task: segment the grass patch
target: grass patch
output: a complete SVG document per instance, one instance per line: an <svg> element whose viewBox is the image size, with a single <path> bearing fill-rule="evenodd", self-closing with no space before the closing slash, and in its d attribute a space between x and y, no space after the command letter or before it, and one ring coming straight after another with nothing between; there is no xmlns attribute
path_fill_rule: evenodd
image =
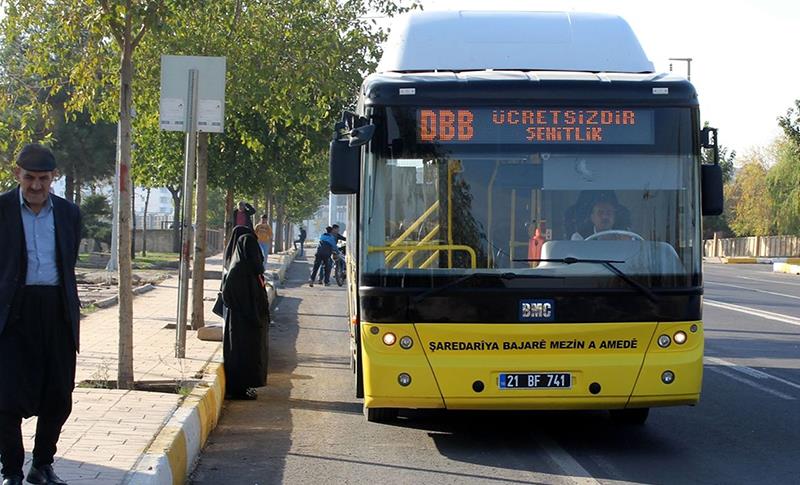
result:
<svg viewBox="0 0 800 485"><path fill-rule="evenodd" d="M93 303L91 304L90 304L80 308L80 312L81 316L86 316L91 314L95 312L100 309Z"/></svg>
<svg viewBox="0 0 800 485"><path fill-rule="evenodd" d="M133 267L140 269L147 269L169 267L177 267L179 260L179 253L168 253L148 252L146 256L136 255L136 257L133 261Z"/></svg>

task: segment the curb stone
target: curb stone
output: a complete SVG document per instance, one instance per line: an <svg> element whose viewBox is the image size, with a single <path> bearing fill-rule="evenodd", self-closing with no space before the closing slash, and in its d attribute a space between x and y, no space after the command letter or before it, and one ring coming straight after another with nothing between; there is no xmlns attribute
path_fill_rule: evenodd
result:
<svg viewBox="0 0 800 485"><path fill-rule="evenodd" d="M203 379L170 417L123 483L127 485L182 485L187 481L211 432L215 429L221 414L225 393L224 364L211 362L205 367ZM276 271L278 277L275 281L283 281L289 266L294 260L294 249L283 255L280 269ZM268 292L270 299L270 307L274 307L277 297L274 283L270 282Z"/></svg>
<svg viewBox="0 0 800 485"><path fill-rule="evenodd" d="M166 485L183 484L194 466L194 462L198 457L211 432L215 428L221 413L225 392L225 377L222 364L210 363L205 367L203 379L184 400L155 438L124 482L128 485Z"/></svg>
<svg viewBox="0 0 800 485"><path fill-rule="evenodd" d="M99 308L107 308L117 304L118 302L118 295L117 295L95 302L94 305ZM155 285L151 284L147 284L134 288L132 292L135 295L139 295L150 291L155 289Z"/></svg>

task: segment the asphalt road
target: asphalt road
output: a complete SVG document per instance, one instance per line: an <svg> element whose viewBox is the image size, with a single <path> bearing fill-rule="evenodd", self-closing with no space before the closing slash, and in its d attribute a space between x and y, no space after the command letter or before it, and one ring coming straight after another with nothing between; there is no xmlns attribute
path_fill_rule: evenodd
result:
<svg viewBox="0 0 800 485"><path fill-rule="evenodd" d="M344 289L300 286L307 278L309 267L307 260L294 263L272 319L269 382L256 402L229 402L192 478L195 484L390 484L541 483L570 484L627 483L800 484L800 277L771 273L768 265L707 265L704 319L706 330L706 369L701 403L694 407L654 409L643 427L619 427L602 412L474 413L410 412L393 425L372 424L363 419L360 401L353 397L345 322L346 302Z"/></svg>

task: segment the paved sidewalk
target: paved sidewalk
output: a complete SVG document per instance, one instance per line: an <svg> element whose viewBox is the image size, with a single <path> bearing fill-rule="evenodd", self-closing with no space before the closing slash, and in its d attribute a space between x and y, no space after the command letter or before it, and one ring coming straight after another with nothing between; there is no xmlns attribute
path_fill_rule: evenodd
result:
<svg viewBox="0 0 800 485"><path fill-rule="evenodd" d="M54 466L58 474L72 485L85 483L98 484L117 484L122 482L178 406L183 396L176 393L122 390L78 387L74 393L72 415L63 430ZM209 361L222 361L221 343L202 341L196 338L196 331L187 330L186 359L174 358L175 334L174 324L177 312L177 278L171 276L150 292L134 297L134 373L137 382L147 381L175 388L195 380ZM91 313L81 321L81 352L78 356L76 382L93 381L93 386L102 387L104 382L116 380L118 337L118 306ZM221 321L211 311L219 286L219 279L205 279L205 317L207 324ZM23 425L26 453L26 471L30 461L36 422L36 417L25 420ZM221 274L221 258L213 257L206 261L207 277ZM280 266L280 256L270 255L270 268Z"/></svg>

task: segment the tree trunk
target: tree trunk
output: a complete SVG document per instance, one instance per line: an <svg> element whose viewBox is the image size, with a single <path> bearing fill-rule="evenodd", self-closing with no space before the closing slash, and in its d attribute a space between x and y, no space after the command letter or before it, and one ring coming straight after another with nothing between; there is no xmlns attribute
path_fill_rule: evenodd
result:
<svg viewBox="0 0 800 485"><path fill-rule="evenodd" d="M173 207L174 207L172 228L173 230L173 237L172 252L176 253L180 253L181 239L180 233L181 217L181 200L182 198L180 193L181 189L177 187L166 186L170 192L173 200Z"/></svg>
<svg viewBox="0 0 800 485"><path fill-rule="evenodd" d="M283 232L284 222L284 206L281 202L276 205L276 219L277 217L276 230L274 231L275 237L275 245L276 253L285 249L283 246L284 242Z"/></svg>
<svg viewBox="0 0 800 485"><path fill-rule="evenodd" d="M136 226L135 203L135 187L131 184L131 202L132 224L131 251L131 261L135 260L136 254Z"/></svg>
<svg viewBox="0 0 800 485"><path fill-rule="evenodd" d="M232 188L229 187L226 192L225 205L225 213L223 241L223 249L227 246L228 239L230 235L233 228L234 193Z"/></svg>
<svg viewBox="0 0 800 485"><path fill-rule="evenodd" d="M268 209L267 211L269 223L272 225L275 219L275 202L274 195L271 191L267 191L267 203Z"/></svg>
<svg viewBox="0 0 800 485"><path fill-rule="evenodd" d="M145 257L147 256L147 216L148 212L149 200L151 192L151 188L147 188L144 208L143 215L142 241L142 256Z"/></svg>
<svg viewBox="0 0 800 485"><path fill-rule="evenodd" d="M66 174L65 179L65 199L71 202L74 202L74 177L70 174Z"/></svg>
<svg viewBox="0 0 800 485"><path fill-rule="evenodd" d="M207 193L208 151L208 133L198 133L197 168L196 209L194 257L192 271L192 312L191 323L192 329L196 330L204 326L204 275L206 248L207 210L208 206Z"/></svg>
<svg viewBox="0 0 800 485"><path fill-rule="evenodd" d="M126 389L133 389L134 380L133 357L132 292L131 243L131 181L130 165L131 155L132 121L131 117L133 66L132 60L133 50L131 29L129 21L123 37L120 76L119 122L118 126L117 161L119 172L118 221L118 265L119 333L117 388Z"/></svg>
<svg viewBox="0 0 800 485"><path fill-rule="evenodd" d="M73 194L73 201L76 205L80 206L82 198L81 197L81 181L80 179L76 177L74 181Z"/></svg>

